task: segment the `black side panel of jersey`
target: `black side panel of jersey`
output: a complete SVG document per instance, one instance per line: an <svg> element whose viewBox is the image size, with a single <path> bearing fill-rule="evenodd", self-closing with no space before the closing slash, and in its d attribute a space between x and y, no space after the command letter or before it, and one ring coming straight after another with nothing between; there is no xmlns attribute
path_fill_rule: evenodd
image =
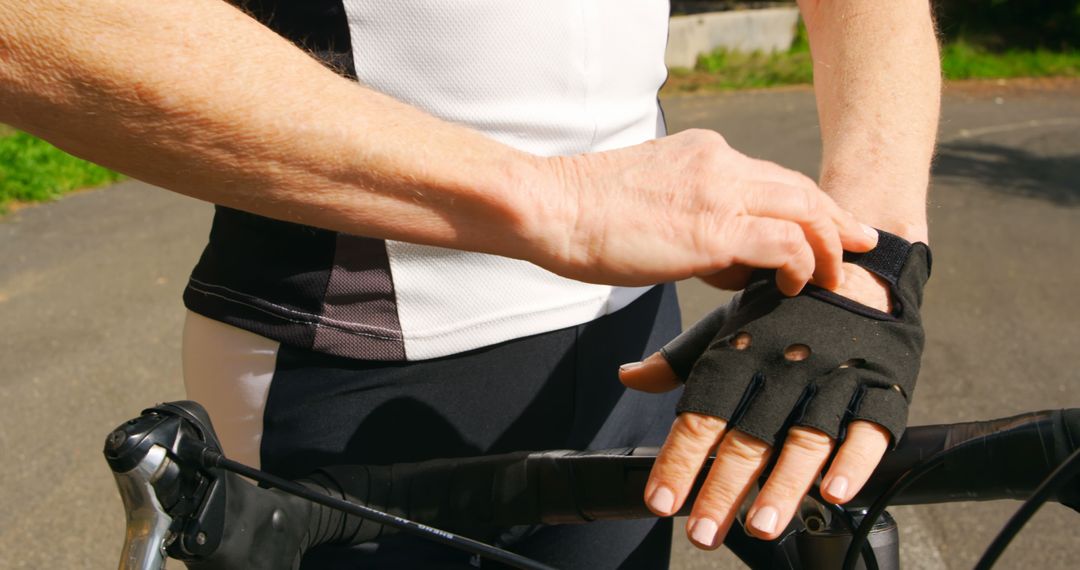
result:
<svg viewBox="0 0 1080 570"><path fill-rule="evenodd" d="M341 0L229 0L232 4L244 10L268 27L312 54L333 69L350 78L356 79L355 67L352 58L350 37L346 14Z"/></svg>
<svg viewBox="0 0 1080 570"><path fill-rule="evenodd" d="M194 270L184 294L185 305L191 310L209 317L295 346L311 347L314 341L318 316L322 310L323 298L332 270L337 233L272 219L224 207L217 206L208 244Z"/></svg>
<svg viewBox="0 0 1080 570"><path fill-rule="evenodd" d="M391 274L383 240L350 236L218 206L207 247L192 274L183 299L188 310L292 346L356 358L405 359L404 346L398 322ZM355 70L346 12L340 0L229 0L233 4L342 75L355 80Z"/></svg>

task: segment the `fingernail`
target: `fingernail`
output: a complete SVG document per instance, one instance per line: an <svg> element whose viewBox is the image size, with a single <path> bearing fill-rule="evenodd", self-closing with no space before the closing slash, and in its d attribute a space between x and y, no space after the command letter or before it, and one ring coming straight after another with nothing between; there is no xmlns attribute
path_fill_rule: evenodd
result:
<svg viewBox="0 0 1080 570"><path fill-rule="evenodd" d="M778 520L778 513L776 509L770 506L765 506L758 510L753 516L750 521L750 526L763 534L770 534L774 532L776 528Z"/></svg>
<svg viewBox="0 0 1080 570"><path fill-rule="evenodd" d="M674 506L675 497L672 491L666 487L660 486L652 493L648 500L648 504L653 511L666 514L670 513Z"/></svg>
<svg viewBox="0 0 1080 570"><path fill-rule="evenodd" d="M876 239L878 238L878 234L877 230L865 224L860 224L864 233L869 237Z"/></svg>
<svg viewBox="0 0 1080 570"><path fill-rule="evenodd" d="M626 363L619 366L620 371L627 371L635 369L640 367L644 365L644 363L639 361L640 362L636 362Z"/></svg>
<svg viewBox="0 0 1080 570"><path fill-rule="evenodd" d="M829 483L826 488L827 493L838 500L845 500L849 484L847 478L842 476L835 476Z"/></svg>
<svg viewBox="0 0 1080 570"><path fill-rule="evenodd" d="M715 542L718 526L712 519L703 518L694 522L691 528L691 538L698 543L707 547L712 547Z"/></svg>

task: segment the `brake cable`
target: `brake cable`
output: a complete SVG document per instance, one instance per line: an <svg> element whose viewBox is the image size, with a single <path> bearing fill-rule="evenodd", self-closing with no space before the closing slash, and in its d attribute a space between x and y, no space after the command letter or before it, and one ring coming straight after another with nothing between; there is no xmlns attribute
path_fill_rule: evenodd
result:
<svg viewBox="0 0 1080 570"><path fill-rule="evenodd" d="M961 446L938 452L917 467L906 472L896 480L894 484L874 502L864 516L853 537L846 554L842 570L853 570L859 558L859 553L867 543L870 532L877 520L886 509L892 498L912 485L925 475L942 465L946 456Z"/></svg>
<svg viewBox="0 0 1080 570"><path fill-rule="evenodd" d="M974 570L989 570L1020 530L1043 504L1063 486L1080 473L1080 448L1074 452L1048 476L1044 480L1034 492L1016 511L985 551L976 566Z"/></svg>
<svg viewBox="0 0 1080 570"><path fill-rule="evenodd" d="M523 556L459 535L419 523L362 505L322 494L290 481L226 458L222 453L206 447L198 456L204 468L220 468L248 478L268 487L276 488L284 492L342 512L366 519L449 546L517 568L528 570L556 570L551 567Z"/></svg>
<svg viewBox="0 0 1080 570"><path fill-rule="evenodd" d="M1041 505L1072 477L1080 473L1080 450L1076 450L1048 475L1034 492L1013 515L984 553L976 567L977 570L988 570L1019 531ZM906 472L894 482L885 493L881 494L868 511L853 537L847 551L842 570L853 570L859 557L858 553L867 542L870 530L894 497L908 488L924 476L941 466L949 455L976 444L976 440L965 442L953 447L939 451L914 468Z"/></svg>

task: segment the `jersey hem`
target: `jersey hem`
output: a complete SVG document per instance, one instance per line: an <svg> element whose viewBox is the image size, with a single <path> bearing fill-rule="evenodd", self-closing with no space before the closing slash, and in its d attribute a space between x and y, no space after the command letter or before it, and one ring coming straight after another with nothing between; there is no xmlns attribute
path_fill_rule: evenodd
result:
<svg viewBox="0 0 1080 570"><path fill-rule="evenodd" d="M193 312L286 344L313 350L317 330L322 327L332 328L357 340L353 343L337 343L318 347L319 352L353 359L407 361L427 360L485 347L511 340L585 323L620 309L652 288L617 289L622 293L615 301L610 295L534 312L505 315L432 334L416 336L358 326L272 303L234 290L195 279L190 279L183 296L185 306ZM544 313L544 318L524 326L519 317L525 315L533 316Z"/></svg>

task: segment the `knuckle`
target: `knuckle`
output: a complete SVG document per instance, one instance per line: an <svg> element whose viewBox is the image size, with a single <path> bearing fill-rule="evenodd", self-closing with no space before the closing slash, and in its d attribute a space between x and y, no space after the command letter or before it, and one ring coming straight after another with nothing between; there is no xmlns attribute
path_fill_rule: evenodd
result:
<svg viewBox="0 0 1080 570"><path fill-rule="evenodd" d="M806 175L801 172L792 170L792 172L797 180L798 180L805 186L809 188L817 188L817 183L813 179Z"/></svg>
<svg viewBox="0 0 1080 570"><path fill-rule="evenodd" d="M708 441L711 445L723 430L726 424L725 421L717 417L693 413L688 412L680 415L677 421L677 431L685 435L686 437L695 441Z"/></svg>
<svg viewBox="0 0 1080 570"><path fill-rule="evenodd" d="M703 487L696 500L693 509L695 517L704 516L718 520L723 520L729 511L739 503L742 489L737 488L728 483L714 482Z"/></svg>
<svg viewBox="0 0 1080 570"><path fill-rule="evenodd" d="M778 237L785 253L790 256L795 256L801 252L805 245L805 237L802 231L797 225L786 223L780 227L784 228L778 232Z"/></svg>
<svg viewBox="0 0 1080 570"><path fill-rule="evenodd" d="M768 445L752 436L735 431L724 440L720 450L726 459L741 465L752 466L756 469L768 453L769 449Z"/></svg>
<svg viewBox="0 0 1080 570"><path fill-rule="evenodd" d="M869 445L861 442L857 439L853 440L850 437L844 444L841 449L842 453L838 455L838 463L847 468L872 470L877 464L881 457L885 446Z"/></svg>
<svg viewBox="0 0 1080 570"><path fill-rule="evenodd" d="M802 457L811 457L815 459L827 457L832 450L833 440L826 434L818 430L807 428L791 428L784 444L784 451L788 453L795 453Z"/></svg>
<svg viewBox="0 0 1080 570"><path fill-rule="evenodd" d="M678 486L697 475L698 469L702 459L699 454L688 448L680 446L665 445L664 449L654 465L653 478L658 481L669 483L674 486Z"/></svg>
<svg viewBox="0 0 1080 570"><path fill-rule="evenodd" d="M795 427L790 430L787 440L788 443L794 443L799 446L816 452L825 451L829 451L833 443L833 439L827 434L817 429L806 427Z"/></svg>
<svg viewBox="0 0 1080 570"><path fill-rule="evenodd" d="M795 502L803 497L812 483L812 478L803 477L798 474L781 470L772 473L762 491L763 501L771 503L784 503Z"/></svg>
<svg viewBox="0 0 1080 570"><path fill-rule="evenodd" d="M724 136L718 132L710 129L701 129L697 130L703 141L715 146L727 148L728 144Z"/></svg>
<svg viewBox="0 0 1080 570"><path fill-rule="evenodd" d="M823 201L816 190L806 189L802 192L804 204L803 206L806 217L811 220L817 220L825 215Z"/></svg>
<svg viewBox="0 0 1080 570"><path fill-rule="evenodd" d="M715 131L707 129L690 129L679 134L688 138L687 142L691 148L698 154L699 158L704 159L707 163L709 160L722 154L731 148L724 137Z"/></svg>
<svg viewBox="0 0 1080 570"><path fill-rule="evenodd" d="M807 276L813 273L816 263L814 252L808 245L803 243L793 259L793 264L797 269L801 275Z"/></svg>
<svg viewBox="0 0 1080 570"><path fill-rule="evenodd" d="M855 440L860 441L865 439L868 445L872 442L883 449L887 446L891 436L886 428L876 423L864 420L854 420L848 426L848 441Z"/></svg>

